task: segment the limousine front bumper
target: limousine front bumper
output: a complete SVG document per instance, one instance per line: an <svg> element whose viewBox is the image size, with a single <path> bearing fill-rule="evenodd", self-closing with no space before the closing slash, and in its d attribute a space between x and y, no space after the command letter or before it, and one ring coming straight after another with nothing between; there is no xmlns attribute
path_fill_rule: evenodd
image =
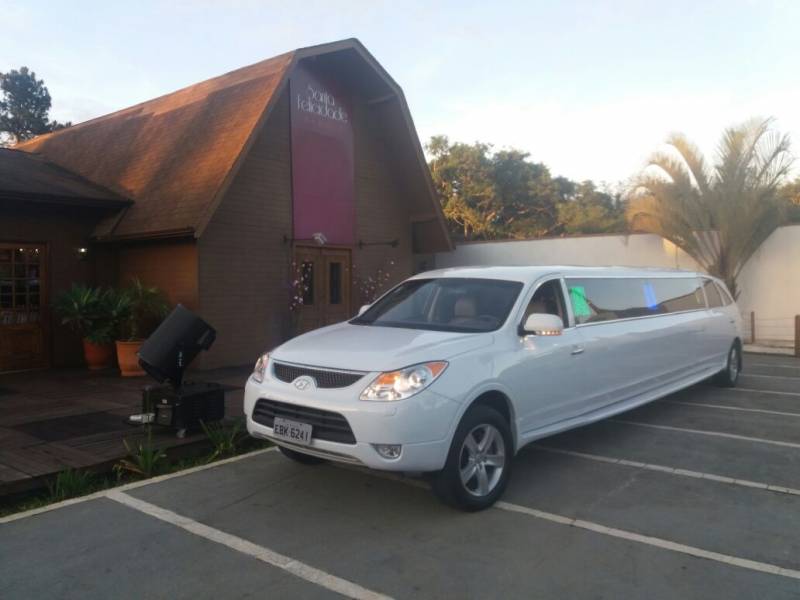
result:
<svg viewBox="0 0 800 600"><path fill-rule="evenodd" d="M356 383L344 388L298 390L294 385L276 379L268 374L261 384L250 377L245 387L244 408L249 434L297 451L336 461L366 466L373 469L410 472L434 471L443 468L449 448L451 435L461 408L460 403L428 388L407 399L390 402L361 401L359 394L378 373L369 373ZM312 425L311 444L303 445L276 439L271 424L275 416ZM377 450L376 445L401 445L400 457L394 459L384 458Z"/></svg>

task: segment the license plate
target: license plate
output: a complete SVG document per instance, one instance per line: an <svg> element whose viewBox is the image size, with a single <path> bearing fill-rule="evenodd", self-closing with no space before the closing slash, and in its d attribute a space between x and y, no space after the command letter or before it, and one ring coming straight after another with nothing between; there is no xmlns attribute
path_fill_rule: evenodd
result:
<svg viewBox="0 0 800 600"><path fill-rule="evenodd" d="M298 444L308 445L311 443L312 429L312 425L276 417L273 424L273 434L275 438Z"/></svg>

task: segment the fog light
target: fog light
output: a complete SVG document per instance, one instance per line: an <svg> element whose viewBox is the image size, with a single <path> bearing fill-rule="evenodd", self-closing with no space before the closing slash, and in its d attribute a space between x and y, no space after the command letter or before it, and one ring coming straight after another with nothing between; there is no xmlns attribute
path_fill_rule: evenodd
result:
<svg viewBox="0 0 800 600"><path fill-rule="evenodd" d="M402 449L402 445L396 444L373 444L373 446L378 453L381 457L392 460L400 457Z"/></svg>

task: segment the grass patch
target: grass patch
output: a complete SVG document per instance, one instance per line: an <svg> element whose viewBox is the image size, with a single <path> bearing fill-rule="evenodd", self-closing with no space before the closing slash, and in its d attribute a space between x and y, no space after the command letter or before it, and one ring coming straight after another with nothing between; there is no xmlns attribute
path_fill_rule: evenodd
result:
<svg viewBox="0 0 800 600"><path fill-rule="evenodd" d="M150 428L145 439L133 448L126 439L124 443L129 455L115 464L110 472L100 474L84 469L68 469L57 474L47 483L46 492L42 490L31 492L8 503L0 503L0 517L39 508L68 499L87 495L119 486L131 482L180 471L272 446L269 442L250 437L242 431L242 419L234 421L202 424L211 449L209 453L187 458L170 458L167 451L154 447Z"/></svg>

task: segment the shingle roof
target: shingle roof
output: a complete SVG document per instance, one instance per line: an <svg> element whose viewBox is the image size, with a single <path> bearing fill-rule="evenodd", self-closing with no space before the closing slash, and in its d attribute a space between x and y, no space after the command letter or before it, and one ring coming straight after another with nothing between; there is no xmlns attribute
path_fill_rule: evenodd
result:
<svg viewBox="0 0 800 600"><path fill-rule="evenodd" d="M16 146L18 150L39 153L52 162L135 201L124 213L102 221L94 233L98 238L119 239L182 234L199 236L215 211L249 146L297 60L348 53L361 59L373 72L395 99L393 120L403 124L397 130L402 139L407 167L403 179L413 182L415 198L434 218L418 225L430 243L422 250L431 251L452 248L444 219L402 90L355 38L289 52L111 114L32 139ZM361 84L364 78L351 73Z"/></svg>
<svg viewBox="0 0 800 600"><path fill-rule="evenodd" d="M6 148L0 148L0 198L14 200L50 202L117 208L127 205L130 201L113 192L59 166L48 161L39 155Z"/></svg>
<svg viewBox="0 0 800 600"><path fill-rule="evenodd" d="M101 224L96 232L98 236L130 237L180 231L196 231L220 192L227 177L282 80L294 54L289 52L120 111L32 139L15 147L20 150L40 153L59 165L135 200L119 223L114 219Z"/></svg>

